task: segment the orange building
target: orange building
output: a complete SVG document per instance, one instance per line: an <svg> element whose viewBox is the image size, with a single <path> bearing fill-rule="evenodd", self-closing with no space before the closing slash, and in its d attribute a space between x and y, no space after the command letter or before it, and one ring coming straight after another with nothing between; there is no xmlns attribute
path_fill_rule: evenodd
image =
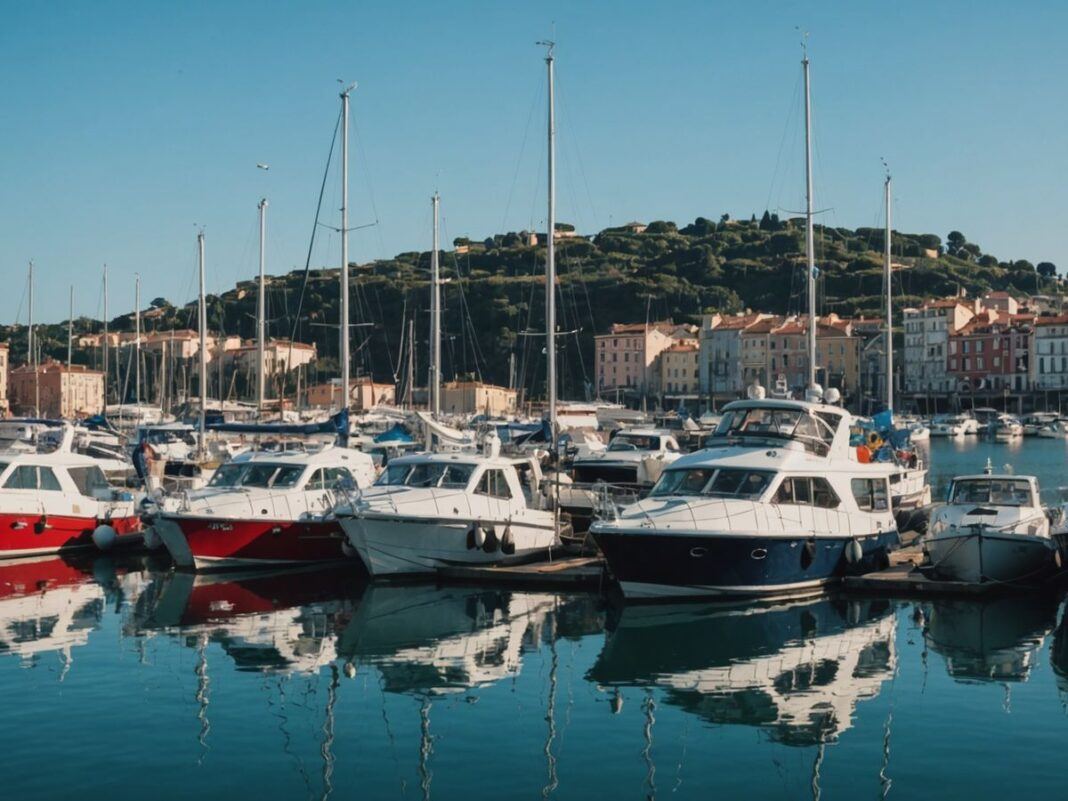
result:
<svg viewBox="0 0 1068 801"><path fill-rule="evenodd" d="M12 411L21 415L38 415L43 417L72 419L100 413L104 410L104 373L79 365L67 365L53 361L47 361L35 368L31 365L23 365L10 372L10 403Z"/></svg>

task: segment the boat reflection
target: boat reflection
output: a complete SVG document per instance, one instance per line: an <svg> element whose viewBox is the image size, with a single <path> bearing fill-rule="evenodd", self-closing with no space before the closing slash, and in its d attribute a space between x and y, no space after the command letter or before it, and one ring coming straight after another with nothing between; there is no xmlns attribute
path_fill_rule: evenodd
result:
<svg viewBox="0 0 1068 801"><path fill-rule="evenodd" d="M253 573L219 574L170 573L160 578L150 599L140 606L134 626L138 635L161 631L180 636L200 650L209 642L217 643L234 660L237 670L276 673L313 673L334 660L337 631L346 624L356 606L362 589L349 569L339 568L299 570L276 570Z"/></svg>
<svg viewBox="0 0 1068 801"><path fill-rule="evenodd" d="M889 601L845 601L828 599L739 606L709 605L625 606L588 678L603 686L660 688L665 691L663 702L684 709L712 723L757 726L774 740L791 746L829 743L850 727L857 702L875 697L896 668L895 634L897 621Z"/></svg>
<svg viewBox="0 0 1068 801"><path fill-rule="evenodd" d="M0 562L0 655L18 656L26 667L35 666L43 655L58 651L61 660L60 681L64 678L73 665L73 649L88 643L90 633L99 627L109 605L119 608L135 599L148 580L144 565L138 560L115 560L106 556L93 558L82 555L52 555Z"/></svg>
<svg viewBox="0 0 1068 801"><path fill-rule="evenodd" d="M948 674L961 682L1015 682L1028 680L1043 641L1055 625L1057 602L1052 598L1040 596L1007 596L988 600L941 599L928 602L921 607L924 618L924 638L929 648L944 657Z"/></svg>
<svg viewBox="0 0 1068 801"><path fill-rule="evenodd" d="M368 588L350 624L340 636L338 651L348 675L355 675L363 665L375 667L382 675L384 690L401 693L438 694L458 692L494 683L520 672L523 649L560 636L580 636L600 629L604 622L594 609L592 599L584 596L571 599L549 592L520 592L503 589L452 586L375 584Z"/></svg>

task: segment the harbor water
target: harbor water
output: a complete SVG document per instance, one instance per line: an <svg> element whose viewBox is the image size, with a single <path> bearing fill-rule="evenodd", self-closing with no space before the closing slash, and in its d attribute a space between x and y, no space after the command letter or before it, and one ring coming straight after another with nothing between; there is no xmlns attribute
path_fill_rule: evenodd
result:
<svg viewBox="0 0 1068 801"><path fill-rule="evenodd" d="M196 576L174 572L154 557L109 555L0 563L0 692L4 700L5 789L10 798L206 799L248 797L261 799L822 798L985 799L1012 793L1042 800L1068 797L1059 763L1068 731L1068 633L1060 597L1007 597L987 600L856 598L841 596L747 604L612 605L600 595L432 584L370 585L351 569ZM1065 440L1029 439L1006 445L973 438L932 441L928 449L936 500L954 474L981 471L986 462L1039 476L1047 503L1056 500L1068 453Z"/></svg>

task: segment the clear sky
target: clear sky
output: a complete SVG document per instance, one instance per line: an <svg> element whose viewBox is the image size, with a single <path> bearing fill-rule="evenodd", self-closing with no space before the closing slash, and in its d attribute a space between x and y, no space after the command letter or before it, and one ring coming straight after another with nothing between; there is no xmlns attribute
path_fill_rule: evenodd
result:
<svg viewBox="0 0 1068 801"><path fill-rule="evenodd" d="M638 218L677 220L803 208L798 30L809 30L816 137L816 198L822 222L850 227L880 224L883 156L895 175L895 216L901 230L945 234L954 227L1000 258L1049 260L1068 268L1068 243L1064 237L1068 60L1068 4L1061 2L813 3L641 2L123 2L97 1L6 3L0 33L2 121L0 125L0 322L26 321L25 270L29 258L38 265L38 320L65 320L69 285L76 287L76 314L100 315L101 265L110 265L112 314L132 308L134 272L142 274L142 297L184 302L195 297L195 231L205 228L210 291L222 290L257 270L256 204L269 197L268 272L281 273L304 264L318 190L339 105L336 79L356 80L350 202L352 226L374 223L351 236L350 255L357 262L430 247L430 194L441 190L445 240L531 227L544 221L544 63L536 39L556 38L559 100L559 217L586 232ZM338 236L324 228L313 261L319 265L339 262ZM339 180L331 175L323 221L338 224Z"/></svg>

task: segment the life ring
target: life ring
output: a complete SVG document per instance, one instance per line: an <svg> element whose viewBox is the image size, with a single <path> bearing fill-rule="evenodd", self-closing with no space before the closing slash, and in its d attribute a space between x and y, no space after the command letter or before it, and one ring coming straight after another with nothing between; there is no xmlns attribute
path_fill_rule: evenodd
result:
<svg viewBox="0 0 1068 801"><path fill-rule="evenodd" d="M867 445L872 450L878 450L883 444L883 439L876 431L870 431L867 436Z"/></svg>

